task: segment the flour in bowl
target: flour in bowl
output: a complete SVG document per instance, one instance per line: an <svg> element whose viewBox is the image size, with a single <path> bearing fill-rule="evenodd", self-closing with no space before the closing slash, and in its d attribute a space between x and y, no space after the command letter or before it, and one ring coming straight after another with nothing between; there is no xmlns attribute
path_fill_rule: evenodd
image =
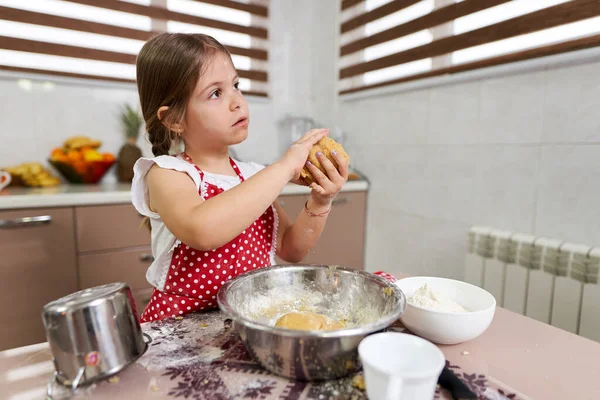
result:
<svg viewBox="0 0 600 400"><path fill-rule="evenodd" d="M426 283L423 286L416 290L414 294L407 300L412 305L436 311L449 312L469 312L464 308L453 300L444 296L437 292L434 292Z"/></svg>

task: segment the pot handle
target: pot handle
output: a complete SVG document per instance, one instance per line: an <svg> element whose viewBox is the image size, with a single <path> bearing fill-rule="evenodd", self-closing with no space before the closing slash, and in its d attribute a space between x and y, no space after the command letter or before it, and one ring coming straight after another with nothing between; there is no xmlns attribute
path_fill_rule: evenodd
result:
<svg viewBox="0 0 600 400"><path fill-rule="evenodd" d="M56 384L57 380L58 372L55 370L47 385L46 398L46 400L54 400L53 391L54 393L54 385Z"/></svg>
<svg viewBox="0 0 600 400"><path fill-rule="evenodd" d="M55 370L49 381L47 385L46 394L46 400L55 400L64 399L64 393L58 395L62 397L55 397L55 388L58 383L58 378L59 373ZM77 375L75 379L72 383L70 389L72 394L67 397L69 399L76 389L80 382L84 372L85 372L85 367L80 367Z"/></svg>
<svg viewBox="0 0 600 400"><path fill-rule="evenodd" d="M153 340L151 336L146 333L142 333L145 339L147 339L147 341L145 340L146 345L147 345L151 344Z"/></svg>
<svg viewBox="0 0 600 400"><path fill-rule="evenodd" d="M85 367L80 367L78 371L78 373L76 377L73 381L71 386L71 390L74 391L75 391L78 386L85 371Z"/></svg>

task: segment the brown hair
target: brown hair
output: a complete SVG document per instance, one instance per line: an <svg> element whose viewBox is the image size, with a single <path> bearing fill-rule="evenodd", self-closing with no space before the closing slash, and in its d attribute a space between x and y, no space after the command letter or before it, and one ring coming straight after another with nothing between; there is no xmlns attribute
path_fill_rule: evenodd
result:
<svg viewBox="0 0 600 400"><path fill-rule="evenodd" d="M173 132L169 127L182 122L185 115L187 103L202 71L218 51L231 56L226 47L210 36L202 34L162 33L155 36L146 42L137 56L136 65L137 84L142 113L145 121L149 140L152 145L152 151L155 156L168 155L173 142L178 136L177 132ZM169 107L160 121L157 116L158 109L163 106Z"/></svg>
<svg viewBox="0 0 600 400"><path fill-rule="evenodd" d="M185 115L187 103L203 70L218 51L231 56L226 47L210 36L202 34L162 33L153 37L144 44L137 57L136 64L137 85L142 113L145 121L148 138L152 146L152 151L155 156L168 155L172 144L180 136L169 128L177 124L181 124ZM162 120L158 119L157 112L162 105L170 107L163 115ZM150 222L146 216L141 224L150 230Z"/></svg>

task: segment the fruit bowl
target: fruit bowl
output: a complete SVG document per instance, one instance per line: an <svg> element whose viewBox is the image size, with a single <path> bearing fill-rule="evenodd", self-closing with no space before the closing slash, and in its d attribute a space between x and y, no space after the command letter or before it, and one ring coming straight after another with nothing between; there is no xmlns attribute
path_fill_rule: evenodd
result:
<svg viewBox="0 0 600 400"><path fill-rule="evenodd" d="M88 161L74 164L50 159L48 161L69 183L76 184L95 184L100 181L115 162L115 160Z"/></svg>
<svg viewBox="0 0 600 400"><path fill-rule="evenodd" d="M62 147L53 148L48 162L70 183L75 184L95 184L99 182L116 161L114 155L110 153L101 153L97 150L101 145L101 141L93 140L86 136L75 136L65 140Z"/></svg>

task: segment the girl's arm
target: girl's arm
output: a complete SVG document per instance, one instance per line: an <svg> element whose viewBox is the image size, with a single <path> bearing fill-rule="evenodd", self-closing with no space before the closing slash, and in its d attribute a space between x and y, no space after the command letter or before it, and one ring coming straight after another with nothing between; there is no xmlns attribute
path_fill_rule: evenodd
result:
<svg viewBox="0 0 600 400"><path fill-rule="evenodd" d="M289 181L297 178L308 156L310 148L326 135L327 131L323 129L310 131L298 141L294 143L279 161L265 168L239 185L205 201L198 194L194 184L186 174L176 171L164 169L155 166L150 169L147 176L149 192L149 202L151 209L159 214L167 227L180 241L199 250L208 250L220 247L233 239L254 222L275 200Z"/></svg>
<svg viewBox="0 0 600 400"><path fill-rule="evenodd" d="M301 210L293 224L285 212L276 201L274 205L279 216L279 223L277 249L277 255L282 259L288 262L295 263L301 262L306 256L310 250L314 248L325 226L328 213L331 209L332 201L348 179L348 162L338 154L333 156L339 167L339 172L335 167L326 157L320 155L320 161L328 174L325 175L313 165L307 166L318 183L312 185L311 195L305 207Z"/></svg>

